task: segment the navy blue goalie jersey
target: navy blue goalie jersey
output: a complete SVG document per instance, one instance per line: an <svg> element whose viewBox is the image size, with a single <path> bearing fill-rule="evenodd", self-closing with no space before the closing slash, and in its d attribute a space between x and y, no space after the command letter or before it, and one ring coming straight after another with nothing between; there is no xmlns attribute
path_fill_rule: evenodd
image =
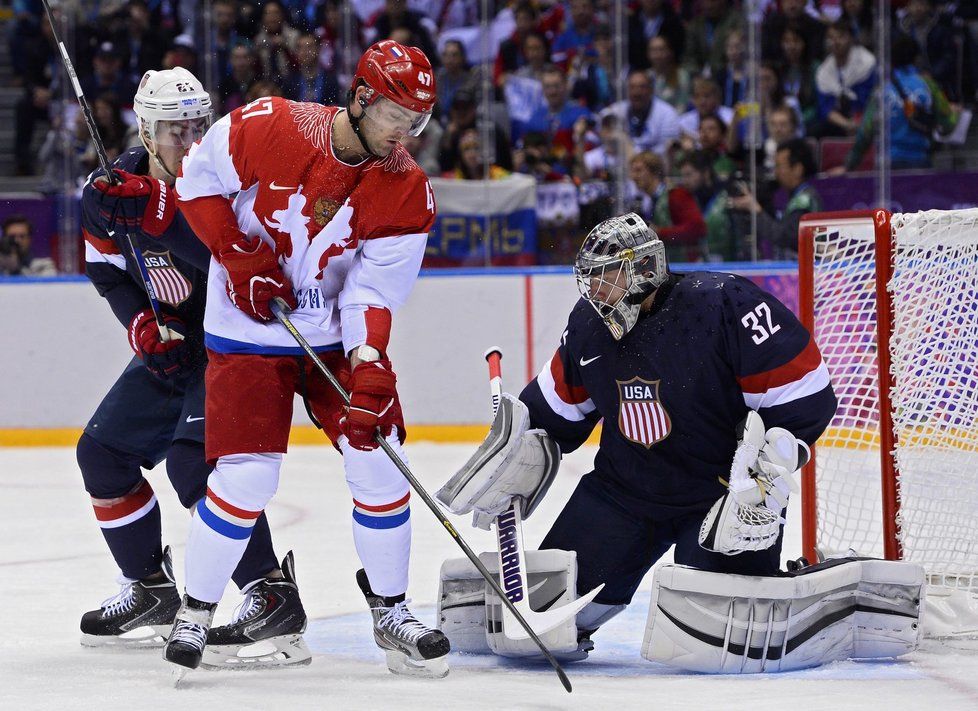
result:
<svg viewBox="0 0 978 711"><path fill-rule="evenodd" d="M673 275L656 293L651 310L642 313L633 329L617 342L586 300L577 302L555 355L519 397L530 409L532 426L545 429L566 453L580 447L600 420L604 421L594 474L612 484L622 495L633 498L654 515L708 507L722 495L737 442L737 428L751 408L758 411L767 427L783 427L810 444L818 438L835 412L836 402L825 364L811 334L781 302L745 278L725 273L696 272Z"/></svg>
<svg viewBox="0 0 978 711"><path fill-rule="evenodd" d="M94 179L105 173L99 168L89 176L82 194L82 225L85 242L86 274L101 295L106 298L119 321L127 328L136 313L150 306L144 283L126 237L127 232L143 256L152 285L163 310L179 317L186 323L188 345L203 355L203 319L210 254L205 245L199 240L179 211L167 230L159 237L148 236L141 228L142 218L148 199L119 199L103 194L92 185ZM149 156L144 147L129 148L115 160L113 167L135 174L146 175L149 171Z"/></svg>

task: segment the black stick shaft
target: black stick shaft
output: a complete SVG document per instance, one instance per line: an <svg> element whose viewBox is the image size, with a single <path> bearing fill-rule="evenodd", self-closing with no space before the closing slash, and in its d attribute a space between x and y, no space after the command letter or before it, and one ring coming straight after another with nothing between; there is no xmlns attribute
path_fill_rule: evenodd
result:
<svg viewBox="0 0 978 711"><path fill-rule="evenodd" d="M557 674L563 686L568 692L572 691L571 683L561 666L506 595L501 586L460 535L435 502L387 441L378 427L374 439L395 465L473 564L538 647ZM333 373L328 369L306 340L293 324L288 316L288 307L281 299L275 298L271 304L271 310L278 320L286 329L342 398L345 404L349 405L350 397Z"/></svg>
<svg viewBox="0 0 978 711"><path fill-rule="evenodd" d="M54 17L48 0L42 0L50 24L53 37L59 48L63 64L70 79L78 102L84 117L95 148L100 165L109 183L115 183L117 179L112 169L92 111L87 101L64 43L59 37ZM157 296L142 255L127 229L123 229L124 233L140 274L162 341L167 343L170 339L170 333L165 325ZM113 236L114 230L109 229L109 237Z"/></svg>

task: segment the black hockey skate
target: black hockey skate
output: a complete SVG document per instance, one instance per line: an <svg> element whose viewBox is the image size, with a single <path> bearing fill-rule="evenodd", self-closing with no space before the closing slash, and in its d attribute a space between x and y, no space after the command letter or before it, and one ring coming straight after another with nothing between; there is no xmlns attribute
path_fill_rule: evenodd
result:
<svg viewBox="0 0 978 711"><path fill-rule="evenodd" d="M417 620L407 607L407 601L403 594L395 597L382 597L371 592L366 572L362 569L357 572L357 581L369 605L373 619L375 641L386 653L388 667L391 672L397 674L440 678L448 675L447 655L450 650L449 640L440 630L430 628Z"/></svg>
<svg viewBox="0 0 978 711"><path fill-rule="evenodd" d="M161 566L162 578L135 580L120 578L121 589L118 594L104 601L99 609L87 612L81 617L80 628L82 633L81 644L87 646L145 647L149 648L162 646L169 632L181 601L173 577L170 547L165 547Z"/></svg>
<svg viewBox="0 0 978 711"><path fill-rule="evenodd" d="M257 668L261 667L310 664L311 653L302 637L307 625L307 618L299 596L295 577L293 553L290 551L281 562L282 578L266 578L257 581L242 591L244 599L238 608L231 623L211 629L208 633L202 663L205 668Z"/></svg>
<svg viewBox="0 0 978 711"><path fill-rule="evenodd" d="M200 665L209 629L218 603L206 603L184 594L181 606L177 614L170 635L164 648L164 659L178 665L194 670Z"/></svg>

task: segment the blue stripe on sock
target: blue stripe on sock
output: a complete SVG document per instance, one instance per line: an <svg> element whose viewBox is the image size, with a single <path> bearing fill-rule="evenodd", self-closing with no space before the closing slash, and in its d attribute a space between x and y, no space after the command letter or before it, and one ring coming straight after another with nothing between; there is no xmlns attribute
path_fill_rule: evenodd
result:
<svg viewBox="0 0 978 711"><path fill-rule="evenodd" d="M392 516L372 516L364 514L354 509L353 512L353 519L362 526L374 529L386 529L395 528L407 522L410 517L410 507L400 513Z"/></svg>
<svg viewBox="0 0 978 711"><path fill-rule="evenodd" d="M226 521L217 516L206 507L205 503L205 499L201 499L196 508L197 514L206 525L216 532L226 537L237 540L241 540L248 539L252 532L252 527L244 527L233 524Z"/></svg>

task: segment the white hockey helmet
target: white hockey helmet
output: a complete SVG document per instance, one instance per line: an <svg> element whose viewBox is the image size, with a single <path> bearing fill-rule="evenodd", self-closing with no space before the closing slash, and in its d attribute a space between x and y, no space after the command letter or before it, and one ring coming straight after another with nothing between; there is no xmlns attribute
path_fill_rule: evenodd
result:
<svg viewBox="0 0 978 711"><path fill-rule="evenodd" d="M642 302L667 280L668 272L664 244L640 216L633 212L625 215L604 220L592 229L585 239L575 260L574 271L580 293L595 309L616 340L620 340L637 322Z"/></svg>
<svg viewBox="0 0 978 711"><path fill-rule="evenodd" d="M177 67L172 69L158 71L150 70L143 75L134 99L134 110L139 120L139 130L140 138L147 150L159 161L156 148L161 145L188 148L205 133L212 119L212 104L210 96L196 77L185 68Z"/></svg>

